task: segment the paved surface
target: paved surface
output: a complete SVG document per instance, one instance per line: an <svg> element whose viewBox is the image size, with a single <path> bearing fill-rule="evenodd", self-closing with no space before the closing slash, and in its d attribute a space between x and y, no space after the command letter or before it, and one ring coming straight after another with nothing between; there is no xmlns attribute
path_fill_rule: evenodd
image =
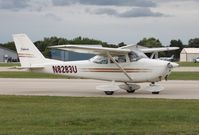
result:
<svg viewBox="0 0 199 135"><path fill-rule="evenodd" d="M199 72L199 67L178 67L173 70L175 72Z"/></svg>
<svg viewBox="0 0 199 135"><path fill-rule="evenodd" d="M26 71L26 69L17 69L13 67L0 67L0 72L5 71Z"/></svg>
<svg viewBox="0 0 199 135"><path fill-rule="evenodd" d="M109 97L102 92L95 89L96 86L99 85L107 84L107 82L93 80L89 80L85 79L84 80L78 79L68 79L70 80L64 79L8 79L0 78L0 94L3 95L37 95L46 96L44 95L51 96L65 96L86 97ZM147 86L148 86L148 83L141 84L141 89L132 94L127 93L123 90L120 90L110 97L120 97L141 98L158 98L179 99L199 99L199 81L170 81L164 82L158 83L165 87L165 90L161 91L162 92L158 95L153 95L149 92L142 89Z"/></svg>

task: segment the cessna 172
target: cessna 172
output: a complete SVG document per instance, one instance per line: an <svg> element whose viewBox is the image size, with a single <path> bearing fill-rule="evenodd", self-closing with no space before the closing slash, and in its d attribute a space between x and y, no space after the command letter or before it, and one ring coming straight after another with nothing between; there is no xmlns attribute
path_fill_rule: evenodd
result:
<svg viewBox="0 0 199 135"><path fill-rule="evenodd" d="M145 89L150 91L154 94L159 94L160 91L164 89L162 86L154 84L157 82L167 78L173 68L178 66L178 64L171 62L153 59L148 58L144 53L150 53L164 51L175 50L179 48L175 47L157 48L138 49L135 45L131 45L123 47L117 48L92 47L84 46L70 45L66 45L52 46L51 48L61 49L61 50L77 52L82 53L86 53L95 54L97 55L89 60L77 61L68 61L66 62L55 60L45 58L28 37L27 35L23 34L17 34L13 36L21 66L20 69L28 69L29 71L63 75L80 78L85 78L96 79L100 80L111 81L111 83L105 85L97 86L96 89L104 91L108 95L112 95L116 91L120 89L124 89L129 93L133 93L141 87L135 83L151 82L151 84ZM120 82L120 85L117 85L116 82Z"/></svg>

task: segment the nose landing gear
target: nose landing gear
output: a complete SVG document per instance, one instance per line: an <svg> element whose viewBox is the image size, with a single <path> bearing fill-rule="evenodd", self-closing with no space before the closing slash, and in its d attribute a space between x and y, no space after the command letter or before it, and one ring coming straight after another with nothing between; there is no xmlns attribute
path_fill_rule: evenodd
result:
<svg viewBox="0 0 199 135"><path fill-rule="evenodd" d="M150 85L145 88L145 90L150 91L148 92L152 92L152 94L159 94L160 92L160 91L164 90L164 87L160 85L156 85L155 82L152 82Z"/></svg>

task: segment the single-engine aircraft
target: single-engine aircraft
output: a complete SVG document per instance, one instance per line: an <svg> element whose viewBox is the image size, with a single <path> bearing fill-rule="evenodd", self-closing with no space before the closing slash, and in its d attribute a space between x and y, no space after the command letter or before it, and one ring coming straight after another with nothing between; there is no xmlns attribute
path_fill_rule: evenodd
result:
<svg viewBox="0 0 199 135"><path fill-rule="evenodd" d="M153 59L148 58L144 53L149 53L174 50L178 49L177 47L155 48L139 49L134 45L130 45L118 48L93 47L73 45L61 45L49 47L66 51L70 51L82 53L86 53L95 54L96 56L88 60L76 61L67 61L67 62L45 58L42 54L36 47L26 34L15 34L13 36L21 66L19 69L26 69L33 72L41 72L53 74L57 74L80 78L85 78L109 81L110 83L103 85L97 86L96 89L103 91L108 95L112 95L116 91L120 89L124 89L129 93L133 93L141 87L134 83L150 82L150 85L145 89L155 94L159 94L159 92L164 89L162 86L154 84L162 80L167 80L168 75L171 73L172 69L178 66L178 64L171 62L161 60ZM116 82L120 82L120 85L116 83Z"/></svg>

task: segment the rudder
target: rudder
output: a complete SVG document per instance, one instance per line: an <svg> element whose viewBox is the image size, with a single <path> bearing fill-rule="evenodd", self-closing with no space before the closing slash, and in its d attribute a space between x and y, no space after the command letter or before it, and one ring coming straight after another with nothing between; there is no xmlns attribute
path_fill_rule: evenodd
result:
<svg viewBox="0 0 199 135"><path fill-rule="evenodd" d="M31 65L39 64L43 64L45 62L45 58L42 54L33 43L26 34L16 34L14 35L13 36L14 42L16 47L19 59L22 67L28 67L26 68L33 66Z"/></svg>

